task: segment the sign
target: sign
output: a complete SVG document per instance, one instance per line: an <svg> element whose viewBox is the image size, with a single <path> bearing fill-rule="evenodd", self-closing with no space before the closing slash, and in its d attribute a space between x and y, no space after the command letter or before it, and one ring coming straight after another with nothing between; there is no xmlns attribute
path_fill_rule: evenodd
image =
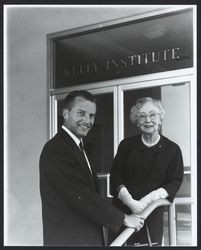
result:
<svg viewBox="0 0 201 250"><path fill-rule="evenodd" d="M191 67L193 67L193 22L192 11L186 10L182 12L156 17L146 20L136 22L123 23L117 26L108 26L101 30L92 30L76 34L69 36L63 36L54 40L53 63L55 65L54 72L54 88L57 88L97 82L125 77L161 72Z"/></svg>
<svg viewBox="0 0 201 250"><path fill-rule="evenodd" d="M104 71L108 72L111 71L116 71L121 70L124 68L131 67L134 69L136 65L139 65L151 63L157 63L172 60L176 60L180 58L179 55L179 48L172 48L174 49L169 49L158 51L154 51L147 53L140 54L128 56L123 58L113 59L107 59L102 67L105 67ZM101 67L102 66L98 65L95 61L93 62L89 62L85 64L75 65L70 66L68 67L64 67L64 76L66 79L88 74L97 74Z"/></svg>

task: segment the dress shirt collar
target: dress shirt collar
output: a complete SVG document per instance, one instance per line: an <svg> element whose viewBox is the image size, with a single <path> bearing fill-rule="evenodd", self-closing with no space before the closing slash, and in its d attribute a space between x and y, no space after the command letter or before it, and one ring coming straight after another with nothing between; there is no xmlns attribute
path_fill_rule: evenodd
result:
<svg viewBox="0 0 201 250"><path fill-rule="evenodd" d="M66 131L69 135L75 142L78 147L80 148L79 145L81 140L80 140L67 128L63 125L62 124L62 129Z"/></svg>
<svg viewBox="0 0 201 250"><path fill-rule="evenodd" d="M68 129L63 125L62 124L62 128L65 132L69 133L68 134L74 141L81 151L80 145L80 142L83 142L82 139L80 140ZM91 173L92 173L91 166L87 156L84 150L83 149L83 153L85 158L87 162L87 165Z"/></svg>

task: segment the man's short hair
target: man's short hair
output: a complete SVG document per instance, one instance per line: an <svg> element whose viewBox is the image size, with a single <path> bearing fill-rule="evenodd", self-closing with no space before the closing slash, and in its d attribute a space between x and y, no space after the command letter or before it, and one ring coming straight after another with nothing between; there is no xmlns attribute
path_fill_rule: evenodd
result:
<svg viewBox="0 0 201 250"><path fill-rule="evenodd" d="M65 98L63 102L63 109L66 109L71 110L72 107L75 99L77 97L83 97L83 98L96 104L96 100L95 96L93 96L90 92L83 90L79 91L73 91L68 94Z"/></svg>

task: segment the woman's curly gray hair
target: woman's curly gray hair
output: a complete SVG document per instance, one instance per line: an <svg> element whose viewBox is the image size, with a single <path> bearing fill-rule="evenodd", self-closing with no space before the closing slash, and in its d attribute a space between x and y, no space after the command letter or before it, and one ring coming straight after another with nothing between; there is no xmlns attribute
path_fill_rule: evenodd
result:
<svg viewBox="0 0 201 250"><path fill-rule="evenodd" d="M140 108L145 104L149 102L156 106L157 108L158 106L159 112L161 123L164 118L165 114L166 113L164 108L160 100L156 99L152 99L151 97L144 97L142 98L141 98L137 100L135 105L131 107L130 114L130 118L132 123L137 124L138 122L138 116Z"/></svg>

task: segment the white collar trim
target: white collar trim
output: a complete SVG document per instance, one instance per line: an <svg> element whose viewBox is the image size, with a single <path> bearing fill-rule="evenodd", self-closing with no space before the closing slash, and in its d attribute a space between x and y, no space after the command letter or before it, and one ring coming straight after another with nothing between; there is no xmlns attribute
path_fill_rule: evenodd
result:
<svg viewBox="0 0 201 250"><path fill-rule="evenodd" d="M154 142L152 143L148 143L144 140L143 135L142 133L141 139L144 145L148 147L151 147L157 144L158 143L160 139L160 135L158 135L158 136Z"/></svg>

